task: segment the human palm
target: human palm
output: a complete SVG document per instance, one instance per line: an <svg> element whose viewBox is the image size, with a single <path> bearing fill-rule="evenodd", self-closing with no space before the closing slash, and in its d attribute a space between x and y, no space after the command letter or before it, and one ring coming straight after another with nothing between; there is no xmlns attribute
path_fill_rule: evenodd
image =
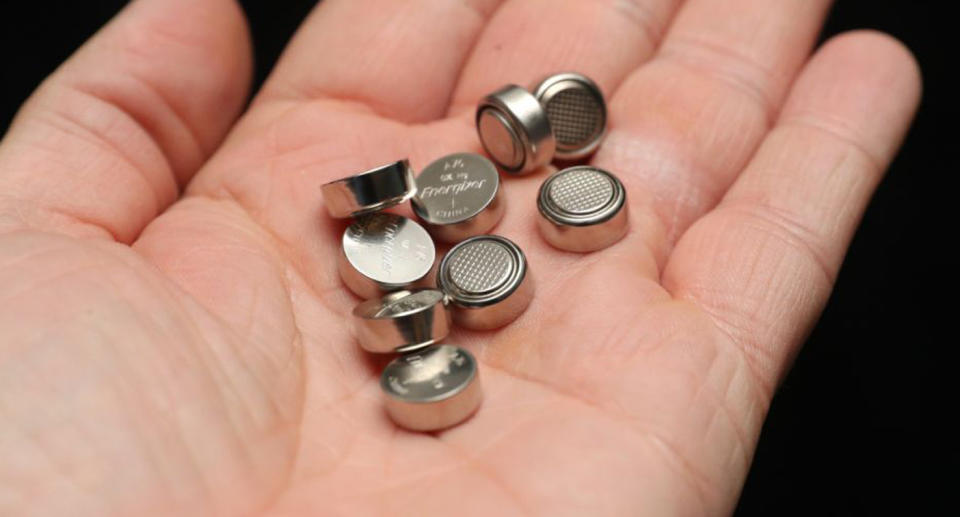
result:
<svg viewBox="0 0 960 517"><path fill-rule="evenodd" d="M263 89L240 118L250 64L247 36L237 7L226 1L138 0L51 77L25 106L0 147L0 498L1 515L513 515L688 515L729 513L737 500L772 392L823 304L860 215L912 116L919 92L918 73L907 51L885 36L869 33L841 35L807 59L828 2L804 0L537 2L327 0L304 24ZM361 352L351 333L349 312L358 301L341 284L334 264L344 223L326 216L318 189L326 181L407 156L416 169L451 151L480 151L471 117L478 98L507 82L525 83L564 69L595 78L610 99L610 134L592 161L623 178L630 203L631 230L625 239L600 253L574 254L551 249L535 232L535 194L546 172L504 180L507 214L494 231L515 240L527 255L537 288L533 303L519 320L495 332L454 331L448 341L468 347L479 358L485 399L479 413L458 427L429 435L397 429L383 413L377 378L386 359Z"/></svg>

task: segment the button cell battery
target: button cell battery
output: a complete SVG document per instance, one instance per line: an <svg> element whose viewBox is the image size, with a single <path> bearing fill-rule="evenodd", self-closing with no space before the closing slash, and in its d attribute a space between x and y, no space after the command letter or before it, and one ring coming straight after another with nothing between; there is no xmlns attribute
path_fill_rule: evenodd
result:
<svg viewBox="0 0 960 517"><path fill-rule="evenodd" d="M466 328L475 329L491 329L500 327L516 319L529 306L533 293L533 282L528 270L525 256L517 245L502 236L484 235L468 239L451 248L441 261L437 277L438 287L448 295L455 306L453 317L454 322Z"/></svg>
<svg viewBox="0 0 960 517"><path fill-rule="evenodd" d="M338 262L339 272L346 286L357 295L365 299L377 298L384 293L405 289L423 280L431 270L435 260L435 249L433 241L425 229L414 221L398 215L386 213L374 213L359 218L345 230L342 239L342 248Z"/></svg>
<svg viewBox="0 0 960 517"><path fill-rule="evenodd" d="M416 431L431 431L443 429L462 422L476 411L483 399L476 360L466 349L450 345L434 345L399 357L387 365L381 376L381 388L385 395L387 413L395 423L404 428Z"/></svg>
<svg viewBox="0 0 960 517"><path fill-rule="evenodd" d="M555 140L545 110L533 95L522 87L514 85L508 85L487 96L479 105L476 115L476 124L479 137L486 151L504 171L514 174L527 174L550 162L553 158L555 149Z"/></svg>
<svg viewBox="0 0 960 517"><path fill-rule="evenodd" d="M443 242L457 242L469 237L485 233L494 227L504 214L504 204L500 191L500 177L494 164L482 156L471 153L458 153L443 157L427 166L416 179L418 193L412 200L415 214L434 237Z"/></svg>
<svg viewBox="0 0 960 517"><path fill-rule="evenodd" d="M452 319L447 309L445 295L440 291L433 289L416 289L392 292L378 299L367 300L354 308L356 338L363 349L375 353L407 352L419 349L438 342L448 335Z"/></svg>
<svg viewBox="0 0 960 517"><path fill-rule="evenodd" d="M574 160L583 158L594 152L602 140L606 130L607 112L604 97L598 86L590 79L582 74L572 73L560 73L546 78L533 88L533 93L544 109L549 120L556 142L555 158L563 160Z"/></svg>
<svg viewBox="0 0 960 517"><path fill-rule="evenodd" d="M578 252L595 251L609 246L621 239L627 233L628 221L625 189L617 178L605 170L590 166L578 166L561 170L548 177L541 186L538 197L538 208L540 216L538 223L541 235L553 246L563 250Z"/></svg>
<svg viewBox="0 0 960 517"><path fill-rule="evenodd" d="M407 160L405 159L372 169L363 173L333 181L322 186L321 190L327 209L331 216L338 218L354 217L382 210L401 203L411 198L417 191L412 171Z"/></svg>

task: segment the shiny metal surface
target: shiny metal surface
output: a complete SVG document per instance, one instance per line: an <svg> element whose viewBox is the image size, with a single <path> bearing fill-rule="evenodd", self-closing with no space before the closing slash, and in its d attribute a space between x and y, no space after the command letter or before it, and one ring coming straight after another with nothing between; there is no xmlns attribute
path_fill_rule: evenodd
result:
<svg viewBox="0 0 960 517"><path fill-rule="evenodd" d="M408 288L424 280L430 271L435 260L435 249L433 241L425 229L414 221L398 215L385 213L375 213L360 217L345 230L342 239L342 247L338 262L339 272L346 286L357 295L366 299L379 297L384 293Z"/></svg>
<svg viewBox="0 0 960 517"><path fill-rule="evenodd" d="M437 276L437 284L450 298L455 307L453 314L454 322L466 328L477 329L491 329L500 327L516 319L529 306L533 293L533 281L527 267L526 259L519 247L505 238L489 234L468 239L453 247L442 259Z"/></svg>
<svg viewBox="0 0 960 517"><path fill-rule="evenodd" d="M605 135L607 118L606 104L601 89L590 79L578 73L562 73L547 77L532 89L534 95L544 108L556 140L555 158L565 160L574 160L588 156L596 150Z"/></svg>
<svg viewBox="0 0 960 517"><path fill-rule="evenodd" d="M363 173L333 181L322 186L321 190L327 209L331 216L338 218L349 218L382 210L401 203L411 198L416 192L416 185L408 161L404 159L396 162L372 169Z"/></svg>
<svg viewBox="0 0 960 517"><path fill-rule="evenodd" d="M434 345L402 356L389 363L381 375L381 387L386 396L386 410L391 419L400 426L414 431L432 431L446 428L464 421L476 411L483 399L476 360L467 350L451 345Z"/></svg>
<svg viewBox="0 0 960 517"><path fill-rule="evenodd" d="M392 292L378 299L368 300L357 305L353 311L356 337L362 349L375 353L410 352L438 342L448 335L451 324L451 317L447 309L444 292L433 289L417 289Z"/></svg>
<svg viewBox="0 0 960 517"><path fill-rule="evenodd" d="M507 171L512 171L523 167L525 158L524 142L514 129L514 125L506 115L496 109L486 109L479 113L477 120L477 127L481 142L494 161Z"/></svg>
<svg viewBox="0 0 960 517"><path fill-rule="evenodd" d="M473 153L458 153L443 157L429 164L416 178L418 194L412 199L414 212L430 233L441 242L457 242L469 237L485 233L494 227L502 217L505 204L500 193L500 179L498 171L492 162L484 157Z"/></svg>
<svg viewBox="0 0 960 517"><path fill-rule="evenodd" d="M608 171L590 166L577 166L558 171L546 179L541 186L538 197L539 220L538 225L541 235L553 246L567 251L586 252L598 250L609 246L620 240L628 231L628 219L625 189L620 181Z"/></svg>
<svg viewBox="0 0 960 517"><path fill-rule="evenodd" d="M533 95L523 88L515 85L508 85L488 95L479 105L476 117L476 125L481 142L489 155L504 171L515 174L527 174L550 162L553 158L556 144L545 110Z"/></svg>

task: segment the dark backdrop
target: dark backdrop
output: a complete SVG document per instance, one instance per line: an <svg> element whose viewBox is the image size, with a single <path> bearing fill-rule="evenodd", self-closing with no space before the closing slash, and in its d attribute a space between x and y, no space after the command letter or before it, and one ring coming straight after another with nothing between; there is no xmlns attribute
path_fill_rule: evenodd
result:
<svg viewBox="0 0 960 517"><path fill-rule="evenodd" d="M948 66L955 65L956 38L945 30L950 19L940 1L839 0L825 29L824 37L852 28L877 28L891 33L906 42L918 56L926 81L922 109L901 153L878 192L856 236L827 309L774 400L736 516L775 515L861 515L937 513L958 476L955 431L946 421L958 407L948 373L951 366L944 352L956 347L960 339L945 330L955 307L946 247L957 238L950 202L954 196L947 183L958 171L950 152L958 113ZM0 0L0 132L4 132L16 109L37 83L124 4L121 0L47 0L14 5L10 0ZM295 27L313 4L312 0L260 1L244 0L256 45L256 80L261 82Z"/></svg>

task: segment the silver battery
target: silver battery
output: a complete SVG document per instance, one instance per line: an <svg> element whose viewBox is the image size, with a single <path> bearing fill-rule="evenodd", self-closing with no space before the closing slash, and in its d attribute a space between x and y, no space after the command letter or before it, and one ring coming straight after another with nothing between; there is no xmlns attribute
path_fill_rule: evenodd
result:
<svg viewBox="0 0 960 517"><path fill-rule="evenodd" d="M628 219L625 189L620 181L613 175L605 170L590 166L577 166L561 170L548 177L541 186L538 196L539 219L538 224L541 236L553 246L563 250L578 252L595 251L609 246L621 239L628 231Z"/></svg>
<svg viewBox="0 0 960 517"><path fill-rule="evenodd" d="M468 239L451 248L441 261L437 277L438 287L448 295L454 305L453 319L456 324L471 329L489 329L498 328L516 319L528 307L533 295L533 280L529 273L525 256L518 246L508 239L499 236L485 235Z"/></svg>
<svg viewBox="0 0 960 517"><path fill-rule="evenodd" d="M356 337L362 349L375 353L408 352L419 349L438 342L448 335L451 324L451 318L446 305L446 297L441 291L433 289L417 289L392 292L378 299L368 300L359 304L353 311Z"/></svg>
<svg viewBox="0 0 960 517"><path fill-rule="evenodd" d="M435 249L433 241L425 229L414 221L398 215L386 213L374 213L360 217L345 230L342 239L342 247L338 262L339 273L345 285L354 293L364 299L377 298L384 293L405 289L423 281L432 268L435 260Z"/></svg>
<svg viewBox="0 0 960 517"><path fill-rule="evenodd" d="M544 108L556 141L555 159L574 160L583 158L593 153L601 142L606 132L607 116L606 104L602 92L592 80L578 73L560 73L545 78L532 89L533 94Z"/></svg>
<svg viewBox="0 0 960 517"><path fill-rule="evenodd" d="M321 190L327 209L331 216L338 218L354 217L382 210L406 201L416 194L416 186L412 171L407 160L405 159L352 176L333 181L322 186Z"/></svg>
<svg viewBox="0 0 960 517"><path fill-rule="evenodd" d="M476 115L476 124L480 140L486 151L498 165L507 172L515 174L524 174L529 173L548 163L553 159L555 148L555 139L545 110L533 95L524 88L514 85L507 85L484 98L479 105Z"/></svg>
<svg viewBox="0 0 960 517"><path fill-rule="evenodd" d="M469 237L485 233L494 227L503 216L505 203L500 193L500 176L494 164L482 156L471 153L458 153L442 157L428 165L416 178L417 194L412 199L414 212L430 233L439 241L454 243Z"/></svg>
<svg viewBox="0 0 960 517"><path fill-rule="evenodd" d="M476 360L467 350L451 345L435 345L401 356L387 365L381 376L381 387L386 396L386 411L393 421L400 426L415 431L434 431L450 427L463 421L473 414L481 404L482 393Z"/></svg>

